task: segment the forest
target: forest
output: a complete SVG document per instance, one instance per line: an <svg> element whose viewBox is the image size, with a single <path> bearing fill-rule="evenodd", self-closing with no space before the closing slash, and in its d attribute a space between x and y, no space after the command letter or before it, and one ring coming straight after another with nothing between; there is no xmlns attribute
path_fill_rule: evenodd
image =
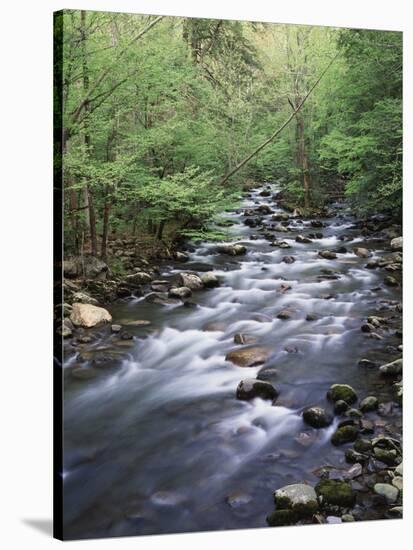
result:
<svg viewBox="0 0 413 550"><path fill-rule="evenodd" d="M257 182L279 181L286 203L311 211L342 195L346 196L358 214L365 215L386 211L400 216L402 176L402 34L395 32L182 18L142 16L98 12L66 11L55 28L64 30L62 80L63 135L65 250L78 255L82 248L106 260L110 234L136 235L149 246L162 240L168 243L183 237L219 239L223 233L209 225L216 215L236 203L240 191ZM240 164L261 145L293 114L321 75L321 79L285 129L240 168Z"/></svg>

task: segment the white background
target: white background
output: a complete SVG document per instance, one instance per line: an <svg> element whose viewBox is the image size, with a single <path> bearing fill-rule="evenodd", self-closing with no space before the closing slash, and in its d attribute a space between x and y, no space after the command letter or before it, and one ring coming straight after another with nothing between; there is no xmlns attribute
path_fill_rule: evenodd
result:
<svg viewBox="0 0 413 550"><path fill-rule="evenodd" d="M216 0L201 2L178 0L94 0L72 0L66 3L55 0L28 1L12 0L2 5L0 24L1 55L0 86L1 185L0 204L1 279L0 292L0 389L1 425L0 542L5 549L28 548L35 550L63 544L51 538L49 527L52 513L52 326L51 322L52 300L52 11L63 8L98 9L172 15L185 15L401 30L405 30L405 70L412 67L413 42L411 16L408 1L351 0L335 1L298 0L273 2L262 0L227 2ZM275 548L359 549L372 547L376 550L411 547L408 538L409 523L412 528L410 445L411 408L409 402L410 390L405 396L405 518L401 521L388 521L352 524L284 528L75 542L65 543L66 548L140 548L157 550L166 546L182 550L215 546L246 548L270 547ZM412 149L412 80L411 71L405 72L405 236L410 244L412 199L411 184L412 168L406 153ZM405 251L405 306L412 294L407 284L412 278L411 245ZM405 357L411 358L409 342L411 316L407 313L405 317ZM409 387L413 365L405 361L405 382Z"/></svg>

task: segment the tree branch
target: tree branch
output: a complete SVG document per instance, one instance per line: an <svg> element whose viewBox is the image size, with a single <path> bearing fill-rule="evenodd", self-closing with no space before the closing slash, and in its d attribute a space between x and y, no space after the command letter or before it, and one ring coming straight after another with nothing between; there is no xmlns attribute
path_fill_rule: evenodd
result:
<svg viewBox="0 0 413 550"><path fill-rule="evenodd" d="M323 71L300 103L294 110L293 112L283 124L265 141L261 144L251 153L246 157L231 170L226 174L222 177L221 184L225 183L257 154L276 138L298 113L312 92L321 80L336 59L338 55L337 53L330 61L329 63Z"/></svg>

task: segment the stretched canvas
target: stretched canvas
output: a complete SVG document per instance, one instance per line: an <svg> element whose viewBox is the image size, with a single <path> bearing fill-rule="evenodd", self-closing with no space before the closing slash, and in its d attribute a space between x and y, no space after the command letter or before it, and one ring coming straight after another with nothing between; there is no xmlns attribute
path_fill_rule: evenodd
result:
<svg viewBox="0 0 413 550"><path fill-rule="evenodd" d="M55 405L55 536L63 540L363 521L402 518L402 146L402 32L74 10L57 11L54 21L55 345L54 373Z"/></svg>

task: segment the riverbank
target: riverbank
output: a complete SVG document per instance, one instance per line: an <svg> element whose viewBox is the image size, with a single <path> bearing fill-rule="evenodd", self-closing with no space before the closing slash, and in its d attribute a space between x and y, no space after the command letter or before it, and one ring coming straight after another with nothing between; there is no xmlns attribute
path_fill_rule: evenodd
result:
<svg viewBox="0 0 413 550"><path fill-rule="evenodd" d="M250 191L241 210L227 215L225 222L235 239L226 243L203 243L172 254L156 265L138 259L139 250L130 255L133 272L122 278L107 278L107 269L95 263L90 267L95 277L84 285L76 277L78 266L66 266L64 313L65 365L67 528L74 537L163 532L319 522L336 522L397 517L402 515L401 418L402 381L401 352L401 253L400 228L382 215L363 221L355 220L341 202L331 206L321 218L304 219L296 212L286 212L277 205L278 189L271 187ZM72 311L79 302L108 310L111 321L86 329ZM92 522L89 508L104 501ZM133 243L119 243L123 254L134 247ZM95 471L106 472L105 488ZM112 430L121 435L121 441L114 443ZM82 426L74 420L81 411ZM82 501L82 510L73 505Z"/></svg>

